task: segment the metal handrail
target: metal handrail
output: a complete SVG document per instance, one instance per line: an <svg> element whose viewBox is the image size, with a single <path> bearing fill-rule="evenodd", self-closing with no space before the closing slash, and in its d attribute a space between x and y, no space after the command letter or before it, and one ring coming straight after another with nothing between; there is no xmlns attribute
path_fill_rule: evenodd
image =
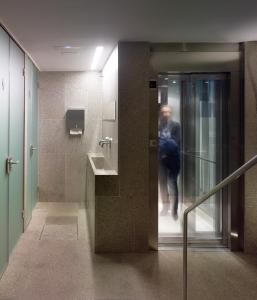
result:
<svg viewBox="0 0 257 300"><path fill-rule="evenodd" d="M216 162L202 157L200 156L198 156L192 153L183 151L182 154L188 156L202 160L209 163L216 164Z"/></svg>
<svg viewBox="0 0 257 300"><path fill-rule="evenodd" d="M237 179L257 163L257 155L256 155L243 165L222 181L218 184L209 192L201 197L193 204L184 211L183 218L183 300L187 300L188 298L188 292L187 294L188 286L187 262L188 234L188 214L197 207L199 206L217 192Z"/></svg>

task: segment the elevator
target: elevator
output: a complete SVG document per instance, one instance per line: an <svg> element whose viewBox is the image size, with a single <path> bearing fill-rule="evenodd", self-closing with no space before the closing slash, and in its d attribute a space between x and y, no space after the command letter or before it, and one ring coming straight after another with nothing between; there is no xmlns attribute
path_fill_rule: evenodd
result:
<svg viewBox="0 0 257 300"><path fill-rule="evenodd" d="M226 163L227 159L227 113L229 74L223 73L193 73L175 74L159 74L158 81L159 122L159 193L158 197L159 219L159 243L179 243L182 237L182 216L185 209L222 180L227 173ZM219 193L200 207L190 216L189 229L192 240L200 242L204 240L213 243L221 244L227 237L227 229L223 220L227 215L227 199L225 193ZM177 143L179 156L169 155L170 148L162 150L160 144L165 126L165 122L172 123L167 127L170 132L166 143L173 142ZM174 177L173 164L180 164L174 189L172 181ZM168 115L168 120L162 118L165 110Z"/></svg>
<svg viewBox="0 0 257 300"><path fill-rule="evenodd" d="M151 71L149 126L150 149L149 154L150 182L149 192L150 196L150 210L149 243L151 248L155 249L172 246L180 246L182 242L182 227L183 211L243 163L243 118L242 85L240 76L241 68L241 52L240 45L235 43L214 44L208 43L172 43L170 44L152 44L150 61ZM217 194L192 213L189 218L189 244L198 247L227 247L235 251L243 248L243 191L242 186L243 178L228 188ZM167 188L163 190L160 186L160 142L164 132L160 132L162 114L170 114L173 123L179 132L179 142L176 148L173 144L173 150L179 152L179 170L175 176L177 185L174 190L174 180L169 184L170 178L166 174ZM164 205L162 197L167 199L168 205ZM156 89L151 82L156 81ZM173 132L167 136L172 139ZM154 140L158 146L154 147ZM176 197L178 198L176 211Z"/></svg>

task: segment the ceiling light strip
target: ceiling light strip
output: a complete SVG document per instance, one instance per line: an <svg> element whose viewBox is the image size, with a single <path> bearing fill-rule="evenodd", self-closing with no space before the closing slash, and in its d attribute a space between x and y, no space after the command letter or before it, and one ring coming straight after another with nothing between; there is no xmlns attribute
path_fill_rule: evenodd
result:
<svg viewBox="0 0 257 300"><path fill-rule="evenodd" d="M95 50L95 51L93 59L91 66L91 70L96 70L98 64L102 54L104 47L102 46L97 46Z"/></svg>

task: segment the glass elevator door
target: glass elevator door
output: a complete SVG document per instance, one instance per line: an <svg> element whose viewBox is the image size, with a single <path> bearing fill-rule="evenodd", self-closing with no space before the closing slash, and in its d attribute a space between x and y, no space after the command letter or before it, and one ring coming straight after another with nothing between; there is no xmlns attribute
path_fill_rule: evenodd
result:
<svg viewBox="0 0 257 300"><path fill-rule="evenodd" d="M164 74L159 76L159 103L160 107L159 126L159 243L180 243L182 236L182 217L184 209L192 204L197 198L206 193L220 181L226 172L226 120L227 74ZM223 225L225 199L222 191L211 198L190 214L189 221L189 233L192 242L220 242L223 238L225 229ZM178 165L178 168L173 167Z"/></svg>

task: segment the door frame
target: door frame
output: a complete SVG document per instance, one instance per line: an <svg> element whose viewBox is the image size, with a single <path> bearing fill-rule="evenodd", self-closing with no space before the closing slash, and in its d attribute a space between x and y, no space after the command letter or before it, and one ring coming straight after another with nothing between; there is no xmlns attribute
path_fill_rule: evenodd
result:
<svg viewBox="0 0 257 300"><path fill-rule="evenodd" d="M33 186L33 176L32 171L34 167L37 174L37 153L32 150L31 146L35 147L35 151L39 150L38 149L38 143L37 132L38 128L37 124L38 112L37 89L37 70L30 58L25 54L25 86L24 90L25 94L25 116L24 121L25 121L24 144L24 231L28 226L32 217L32 212L35 205L37 201L37 184ZM34 181L37 182L37 179Z"/></svg>
<svg viewBox="0 0 257 300"><path fill-rule="evenodd" d="M214 72L221 73L229 73L230 75L228 102L228 128L227 137L229 142L227 152L230 153L228 163L228 175L235 170L243 163L244 152L243 123L243 90L242 86L243 80L242 56L241 45L238 43L159 43L150 45L151 51L150 65L151 69L150 78L150 82L157 81L159 73L165 73L174 72L181 73L185 72L206 73L210 73ZM150 84L149 103L149 138L150 142L149 147L149 193L149 246L151 249L158 250L158 170L158 165L157 161L158 151L157 147L152 146L151 140L158 140L158 102L158 87ZM228 247L233 251L243 250L243 237L244 227L243 220L244 210L243 177L223 191L227 194L228 200L227 223L228 231ZM222 243L226 242L225 236Z"/></svg>
<svg viewBox="0 0 257 300"><path fill-rule="evenodd" d="M213 80L224 79L226 86L224 89L225 95L223 99L227 102L221 104L222 106L221 113L222 111L222 134L221 138L222 154L221 171L222 175L222 179L228 175L227 166L228 155L226 146L227 140L227 118L228 94L230 78L230 74L227 72L214 72L210 73L206 72L185 72L181 73L175 72L158 73L158 80L160 76L167 76L172 79L181 81L181 99L180 108L181 130L181 139L182 143L181 152L181 169L180 173L183 181L184 166L184 159L182 158L184 155L184 116L185 100L188 96L187 92L185 97L183 97L185 90L194 80L206 80L210 79ZM193 246L206 247L212 247L217 246L228 247L228 228L227 224L228 214L228 195L225 188L221 193L222 205L222 215L218 216L222 223L222 236L219 238L210 238L208 233L196 232L194 230L193 236L189 239L188 243ZM183 245L183 238L180 233L178 236L166 237L162 237L158 244L162 246ZM182 182L181 193L183 199L184 190L184 186Z"/></svg>

